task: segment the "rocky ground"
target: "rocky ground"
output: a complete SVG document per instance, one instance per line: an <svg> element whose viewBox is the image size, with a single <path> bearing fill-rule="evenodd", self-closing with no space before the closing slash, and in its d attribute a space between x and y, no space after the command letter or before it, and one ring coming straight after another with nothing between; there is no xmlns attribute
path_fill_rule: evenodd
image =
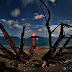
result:
<svg viewBox="0 0 72 72"><path fill-rule="evenodd" d="M50 65L43 68L41 67L37 67L32 64L25 64L27 65L23 64L19 64L17 69L16 69L11 65L9 64L13 61L6 58L4 58L0 56L0 72L71 72L72 70L72 58L65 60L63 64L57 64L59 63L52 64L48 64ZM41 50L37 49L39 50L35 50L35 54L31 60L30 59L31 63L33 60L41 60L41 57L49 50L47 49L39 49ZM30 51L28 50L23 50L27 53ZM0 53L1 54L3 54L1 50ZM12 51L11 48L10 50ZM72 57L72 56L71 55L71 57Z"/></svg>

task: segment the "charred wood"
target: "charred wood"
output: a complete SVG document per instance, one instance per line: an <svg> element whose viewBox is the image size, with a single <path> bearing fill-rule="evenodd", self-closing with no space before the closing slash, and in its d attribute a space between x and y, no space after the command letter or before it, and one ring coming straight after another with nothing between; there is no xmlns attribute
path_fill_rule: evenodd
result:
<svg viewBox="0 0 72 72"><path fill-rule="evenodd" d="M13 50L14 50L17 55L19 54L19 47L16 46L18 45L16 45L8 34L7 32L1 23L0 24L0 28L2 31L7 41L10 45Z"/></svg>
<svg viewBox="0 0 72 72"><path fill-rule="evenodd" d="M9 59L13 59L13 61L16 57L12 52L8 50L0 43L0 49L4 52L2 53L6 53L5 54Z"/></svg>

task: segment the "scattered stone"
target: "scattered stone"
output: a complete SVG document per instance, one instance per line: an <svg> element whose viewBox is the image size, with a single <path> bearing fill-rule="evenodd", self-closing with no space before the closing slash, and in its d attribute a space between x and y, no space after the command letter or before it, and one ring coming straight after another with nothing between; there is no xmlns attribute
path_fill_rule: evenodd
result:
<svg viewBox="0 0 72 72"><path fill-rule="evenodd" d="M72 63L69 68L70 71L72 71Z"/></svg>
<svg viewBox="0 0 72 72"><path fill-rule="evenodd" d="M44 60L42 65L43 69L47 64L46 60L45 62Z"/></svg>
<svg viewBox="0 0 72 72"><path fill-rule="evenodd" d="M21 65L19 64L18 64L19 66Z"/></svg>
<svg viewBox="0 0 72 72"><path fill-rule="evenodd" d="M67 63L72 61L68 59L63 63Z"/></svg>
<svg viewBox="0 0 72 72"><path fill-rule="evenodd" d="M7 59L7 61L8 61L8 60Z"/></svg>
<svg viewBox="0 0 72 72"><path fill-rule="evenodd" d="M65 67L62 68L64 72L66 69L66 67Z"/></svg>
<svg viewBox="0 0 72 72"><path fill-rule="evenodd" d="M46 67L48 67L47 65Z"/></svg>
<svg viewBox="0 0 72 72"><path fill-rule="evenodd" d="M60 64L57 63L54 65L58 66Z"/></svg>
<svg viewBox="0 0 72 72"><path fill-rule="evenodd" d="M24 65L25 65L25 64L24 63Z"/></svg>
<svg viewBox="0 0 72 72"><path fill-rule="evenodd" d="M46 72L46 69L45 70Z"/></svg>
<svg viewBox="0 0 72 72"><path fill-rule="evenodd" d="M31 69L32 68L28 69L31 70Z"/></svg>
<svg viewBox="0 0 72 72"><path fill-rule="evenodd" d="M26 64L29 64L29 62L26 62Z"/></svg>
<svg viewBox="0 0 72 72"><path fill-rule="evenodd" d="M54 64L49 64L49 66L57 66Z"/></svg>
<svg viewBox="0 0 72 72"><path fill-rule="evenodd" d="M34 66L34 64L31 65Z"/></svg>

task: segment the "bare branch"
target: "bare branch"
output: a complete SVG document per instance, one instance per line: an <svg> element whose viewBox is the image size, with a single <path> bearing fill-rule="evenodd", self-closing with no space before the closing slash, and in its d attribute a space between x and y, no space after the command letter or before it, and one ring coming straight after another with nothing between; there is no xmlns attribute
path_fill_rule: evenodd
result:
<svg viewBox="0 0 72 72"><path fill-rule="evenodd" d="M72 26L67 24L62 24L65 26L69 28L70 27L72 27Z"/></svg>
<svg viewBox="0 0 72 72"><path fill-rule="evenodd" d="M13 50L14 50L17 55L18 55L19 51L19 48L13 41L6 31L1 23L0 24L0 29L2 30L5 37L7 41L10 45Z"/></svg>
<svg viewBox="0 0 72 72"><path fill-rule="evenodd" d="M44 11L41 5L40 6L43 12L46 22L47 22L47 19Z"/></svg>
<svg viewBox="0 0 72 72"><path fill-rule="evenodd" d="M52 34L60 25L60 24L51 32Z"/></svg>
<svg viewBox="0 0 72 72"><path fill-rule="evenodd" d="M15 52L18 57L20 52L19 48L13 41L6 31L1 23L0 22L0 27L3 32L4 35L7 41L10 45L11 47ZM29 59L29 56L24 52L22 52L21 55L23 54L24 58Z"/></svg>
<svg viewBox="0 0 72 72"><path fill-rule="evenodd" d="M5 54L9 59L13 59L14 60L16 56L10 51L8 50L0 43L0 49L4 52L2 53L6 53Z"/></svg>
<svg viewBox="0 0 72 72"><path fill-rule="evenodd" d="M48 12L49 16L47 22L48 23L49 23L51 15L49 10L46 4L41 0L40 0L42 3L46 8Z"/></svg>
<svg viewBox="0 0 72 72"><path fill-rule="evenodd" d="M72 37L72 36L70 37L69 37L67 41L65 43L61 49L60 47L59 53L61 53L64 47L68 44Z"/></svg>
<svg viewBox="0 0 72 72"><path fill-rule="evenodd" d="M21 43L20 48L20 52L23 52L23 47L24 45L23 40L24 34L25 26L23 24L23 30L21 34ZM25 23L24 22L24 24L25 24Z"/></svg>
<svg viewBox="0 0 72 72"><path fill-rule="evenodd" d="M64 37L63 32L63 23L61 23L61 29L60 34L57 40L53 46L52 48L53 48L52 54L54 52L55 52L57 47L60 42Z"/></svg>
<svg viewBox="0 0 72 72"><path fill-rule="evenodd" d="M40 0L44 6L45 6L47 10L49 15L48 19L46 23L46 25L49 35L49 39L50 51L52 46L51 36L51 32L49 24L50 18L51 17L50 12L46 4L41 0ZM44 12L44 14L45 14L45 13Z"/></svg>
<svg viewBox="0 0 72 72"><path fill-rule="evenodd" d="M41 2L46 8L49 15L48 19L46 21L46 25L49 35L49 44L50 48L48 52L42 57L42 60L48 60L51 56L52 43L52 42L51 38L52 40L51 36L51 32L49 24L50 18L51 17L50 12L46 4L41 0L40 0ZM44 11L43 13L45 14Z"/></svg>

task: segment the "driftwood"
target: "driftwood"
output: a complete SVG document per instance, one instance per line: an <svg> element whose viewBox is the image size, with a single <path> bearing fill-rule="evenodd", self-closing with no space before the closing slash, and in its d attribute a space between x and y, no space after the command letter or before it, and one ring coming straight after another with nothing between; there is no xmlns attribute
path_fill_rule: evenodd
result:
<svg viewBox="0 0 72 72"><path fill-rule="evenodd" d="M32 58L33 54L34 53L30 52L30 55L26 54L23 50L24 42L23 44L23 39L25 32L24 34L26 25L24 23L23 28L21 35L21 43L20 48L16 45L6 31L2 24L0 22L0 28L2 31L7 41L10 45L13 50L14 50L15 54L14 55L11 51L7 50L0 42L0 48L5 54L9 59L14 60L15 60L12 65L15 65L13 66L17 67L18 63L22 62L25 63L26 62L34 64L38 64L40 67L42 63L43 67L44 66L47 64L48 64L52 62L59 62L59 63L62 61L56 61L56 59L60 60L62 58L66 56L66 54L62 54L63 49L64 49L69 42L72 37L72 35L68 35L71 37L64 37L67 36L63 34L63 30L64 26L69 27L67 28L72 27L71 25L66 24L62 23L58 25L52 32L49 25L49 23L51 16L50 12L46 4L41 0L40 0L41 2L45 7L46 8L49 15L48 19L47 19L44 11L43 10L42 5L41 8L45 17L46 23L46 27L48 31L49 35L49 50L42 58L43 62L41 63L40 64L33 62L27 61ZM59 36L57 40L53 46L52 45L52 39L51 35L59 25L61 26L61 28ZM59 51L56 51L57 48L59 44L62 40L64 38L68 38L68 39L63 46L63 47L60 48ZM68 52L71 53L72 53L72 49L71 51ZM59 57L60 55L60 59Z"/></svg>
<svg viewBox="0 0 72 72"><path fill-rule="evenodd" d="M49 16L47 20L45 13L44 13L43 9L42 10L46 20L46 26L49 34L49 46L50 46L50 50L42 57L42 60L44 60L47 61L48 59L51 59L51 51L52 51L51 49L52 49L52 40L51 40L52 38L51 38L51 30L50 30L49 22L51 17L51 14L50 14L49 8L46 5L42 0L40 0L42 4L45 6L46 9L47 9L47 12L48 12ZM42 8L42 7L41 8Z"/></svg>
<svg viewBox="0 0 72 72"><path fill-rule="evenodd" d="M46 4L41 0L40 0L41 2L45 7L49 15L48 19L46 18L45 11L44 13L42 6L41 8L45 17L46 22L46 26L49 34L49 44L50 48L48 52L42 57L42 60L47 62L49 60L55 59L56 56L57 58L57 54L58 52L56 50L59 44L62 40L64 37L65 39L65 35L63 35L63 27L65 26L69 28L70 27L72 27L72 26L71 26L67 24L62 23L58 25L52 32L50 29L49 23L51 15L49 10ZM51 35L59 25L61 26L61 29L60 34L57 40L53 46L52 45L52 40L51 42L52 38L51 40ZM61 49L60 47L59 54L60 54L62 50L68 43L72 37L69 37L69 38L65 43ZM70 52L72 52L71 50ZM59 56L59 55L58 54L58 56Z"/></svg>
<svg viewBox="0 0 72 72"><path fill-rule="evenodd" d="M4 52L6 56L10 59L14 60L16 56L10 51L8 50L0 43L0 48L3 52L3 54Z"/></svg>
<svg viewBox="0 0 72 72"><path fill-rule="evenodd" d="M13 50L15 51L16 55L19 55L20 49L13 41L8 34L1 23L0 22L0 27L3 32L4 35L7 41L10 45ZM28 56L24 51L23 53L24 57L28 58L26 57Z"/></svg>
<svg viewBox="0 0 72 72"><path fill-rule="evenodd" d="M17 55L18 55L19 51L19 48L17 46L12 40L6 31L1 23L0 24L0 28L2 31L7 41L10 45L13 50L14 50Z"/></svg>
<svg viewBox="0 0 72 72"><path fill-rule="evenodd" d="M64 48L69 42L71 40L72 36L70 37L69 37L67 41L65 43L61 49L60 47L59 53L61 53Z"/></svg>
<svg viewBox="0 0 72 72"><path fill-rule="evenodd" d="M43 4L47 10L47 11L49 15L48 19L46 19L46 16L45 18L46 20L46 25L49 35L49 42L50 50L51 52L52 43L51 38L52 40L51 36L51 32L50 28L49 23L51 16L49 9L46 5L42 0L40 0ZM45 14L43 15L45 16ZM43 11L43 13L44 13L44 12Z"/></svg>
<svg viewBox="0 0 72 72"><path fill-rule="evenodd" d="M0 48L5 54L8 58L12 60L16 60L13 64L16 68L19 62L25 62L27 62L25 61L30 62L28 60L32 58L33 55L28 55L23 51L23 47L24 43L23 42L23 38L24 34L25 26L23 26L23 30L21 36L21 43L20 48L16 45L10 37L1 23L0 24L0 29L2 30L5 37L7 41L10 45L13 50L15 51L16 55L14 55L11 51L7 50L0 42ZM38 64L36 63L35 63L33 64ZM32 61L32 63L33 63L33 62Z"/></svg>
<svg viewBox="0 0 72 72"><path fill-rule="evenodd" d="M72 36L68 38L68 39L62 47L52 55L54 56L52 57L56 58L58 54L59 57L61 55L63 50L69 42L71 40ZM72 51L71 49L68 53L71 53ZM64 55L63 54L63 56L64 56Z"/></svg>

